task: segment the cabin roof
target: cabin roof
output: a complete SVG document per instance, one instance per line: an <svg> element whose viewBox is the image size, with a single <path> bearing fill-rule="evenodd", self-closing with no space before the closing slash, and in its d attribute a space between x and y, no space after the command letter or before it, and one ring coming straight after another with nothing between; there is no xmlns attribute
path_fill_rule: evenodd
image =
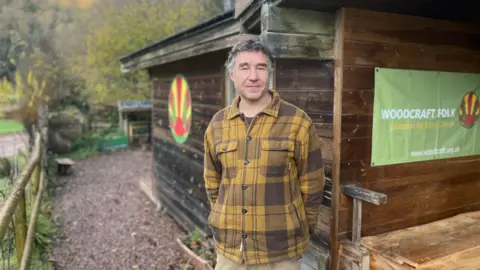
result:
<svg viewBox="0 0 480 270"><path fill-rule="evenodd" d="M179 32L169 36L161 40L155 42L141 49L123 57L119 60L124 63L132 59L153 51L159 48L164 46L169 45L178 41L186 39L201 32L211 29L211 28L227 22L235 20L234 15L234 9L230 10L215 16L198 24Z"/></svg>
<svg viewBox="0 0 480 270"><path fill-rule="evenodd" d="M267 0L253 0L235 16L235 10L229 10L210 19L202 22L192 27L149 45L120 59L122 72L126 73L133 70L147 68L190 57L231 47L240 39L246 39L255 37L255 35L241 35L244 31L257 26L260 15L260 7ZM387 12L426 17L444 20L470 22L476 22L480 20L476 13L480 7L480 0L457 0L454 5L449 0L392 0L388 1L370 0L276 0L272 2L276 5L285 7L321 11L333 12L343 7L357 8L383 12Z"/></svg>
<svg viewBox="0 0 480 270"><path fill-rule="evenodd" d="M314 10L319 11L334 11L340 8L345 7L363 9L374 11L425 17L442 20L473 23L474 22L480 22L480 18L478 15L478 10L480 7L480 1L476 0L457 0L455 1L445 0L368 0L282 0L276 0L278 6L293 8Z"/></svg>

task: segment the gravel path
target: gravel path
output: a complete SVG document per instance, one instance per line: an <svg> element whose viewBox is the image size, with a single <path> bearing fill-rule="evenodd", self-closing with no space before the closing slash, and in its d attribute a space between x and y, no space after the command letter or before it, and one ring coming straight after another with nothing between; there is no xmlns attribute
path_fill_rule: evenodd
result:
<svg viewBox="0 0 480 270"><path fill-rule="evenodd" d="M25 133L11 133L13 134L0 135L0 158L3 157L11 157L15 155L20 151L21 151L25 150L28 144L28 135Z"/></svg>
<svg viewBox="0 0 480 270"><path fill-rule="evenodd" d="M159 216L155 210L155 206L139 188L138 184L140 177L149 175L151 160L151 153L138 150L127 150L96 157L76 161L73 175L61 178L66 183L55 191L54 218L60 227L59 235L54 248L54 259L58 269L74 270L83 269L182 269L184 261L175 244L175 238L181 234L180 229L172 219L166 216Z"/></svg>

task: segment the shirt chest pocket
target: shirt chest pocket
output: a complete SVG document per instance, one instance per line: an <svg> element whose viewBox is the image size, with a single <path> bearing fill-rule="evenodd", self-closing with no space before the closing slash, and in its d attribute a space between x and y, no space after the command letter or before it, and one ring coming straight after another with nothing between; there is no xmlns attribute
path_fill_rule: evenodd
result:
<svg viewBox="0 0 480 270"><path fill-rule="evenodd" d="M216 147L216 152L217 156L222 166L222 178L226 178L231 179L236 177L238 172L238 141L225 141L219 143Z"/></svg>
<svg viewBox="0 0 480 270"><path fill-rule="evenodd" d="M263 140L261 146L260 170L262 175L266 177L273 178L277 177L282 178L288 175L294 159L295 144L293 140Z"/></svg>

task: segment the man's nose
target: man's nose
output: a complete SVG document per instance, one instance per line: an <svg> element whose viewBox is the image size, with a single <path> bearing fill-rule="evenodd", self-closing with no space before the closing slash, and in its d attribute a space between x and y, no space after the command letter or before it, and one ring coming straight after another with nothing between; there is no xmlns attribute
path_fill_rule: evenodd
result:
<svg viewBox="0 0 480 270"><path fill-rule="evenodd" d="M258 72L254 69L252 69L249 74L249 75L248 79L254 81L258 80L259 79Z"/></svg>

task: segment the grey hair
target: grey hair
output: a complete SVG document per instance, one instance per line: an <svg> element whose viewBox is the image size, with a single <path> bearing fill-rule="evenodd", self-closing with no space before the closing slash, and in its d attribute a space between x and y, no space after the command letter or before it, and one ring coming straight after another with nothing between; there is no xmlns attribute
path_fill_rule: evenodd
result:
<svg viewBox="0 0 480 270"><path fill-rule="evenodd" d="M240 41L234 45L228 56L228 58L225 64L226 69L230 72L232 72L235 64L235 58L239 52L249 51L256 52L261 52L267 57L268 61L268 69L271 74L273 71L273 58L270 49L263 44L258 40L249 39L249 40Z"/></svg>

